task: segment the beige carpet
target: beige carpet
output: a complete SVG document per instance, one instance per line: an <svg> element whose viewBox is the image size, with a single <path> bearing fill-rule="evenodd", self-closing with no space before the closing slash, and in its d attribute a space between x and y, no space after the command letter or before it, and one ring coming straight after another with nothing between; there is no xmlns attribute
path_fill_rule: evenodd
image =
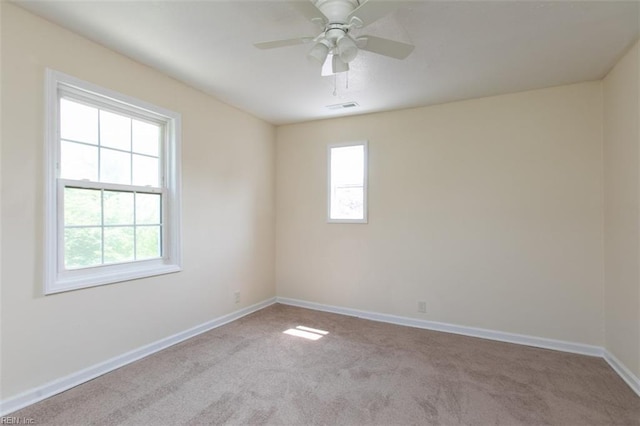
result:
<svg viewBox="0 0 640 426"><path fill-rule="evenodd" d="M281 305L274 305L233 323L204 334L15 413L11 416L31 418L38 424L79 425L202 425L206 424L379 425L429 424L456 425L640 425L640 400L602 359L386 324ZM329 331L317 341L282 333L299 325ZM311 331L312 337L322 335Z"/></svg>

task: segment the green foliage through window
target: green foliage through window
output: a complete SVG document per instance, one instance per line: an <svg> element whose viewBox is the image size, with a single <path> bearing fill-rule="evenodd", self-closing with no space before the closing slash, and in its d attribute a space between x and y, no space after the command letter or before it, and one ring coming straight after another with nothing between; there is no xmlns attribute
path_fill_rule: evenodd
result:
<svg viewBox="0 0 640 426"><path fill-rule="evenodd" d="M161 206L161 195L153 193L133 192L66 187L64 191L64 232L65 268L69 269L82 268L107 264L157 258L162 257L161 242L162 229Z"/></svg>

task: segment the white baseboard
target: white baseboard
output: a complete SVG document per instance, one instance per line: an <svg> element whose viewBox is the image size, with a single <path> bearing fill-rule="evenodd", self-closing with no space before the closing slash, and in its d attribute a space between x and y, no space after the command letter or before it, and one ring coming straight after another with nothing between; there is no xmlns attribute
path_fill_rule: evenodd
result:
<svg viewBox="0 0 640 426"><path fill-rule="evenodd" d="M293 299L277 297L277 303L357 317L382 322L456 334L530 346L598 357L603 357L603 348L596 346L550 339L538 337L491 330L418 319L378 313L309 302Z"/></svg>
<svg viewBox="0 0 640 426"><path fill-rule="evenodd" d="M0 417L8 414L62 392L107 373L195 336L221 326L276 303L275 297L215 319L131 351L90 367L32 389L4 400L0 401Z"/></svg>
<svg viewBox="0 0 640 426"><path fill-rule="evenodd" d="M613 369L631 388L639 397L640 395L640 378L637 377L621 362L611 353L607 350L604 350L603 358Z"/></svg>

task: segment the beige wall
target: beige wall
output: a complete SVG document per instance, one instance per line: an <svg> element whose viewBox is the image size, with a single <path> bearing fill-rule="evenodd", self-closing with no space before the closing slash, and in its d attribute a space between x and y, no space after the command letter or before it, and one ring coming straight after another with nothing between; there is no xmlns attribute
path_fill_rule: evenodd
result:
<svg viewBox="0 0 640 426"><path fill-rule="evenodd" d="M2 106L2 254L2 400L6 398L241 308L275 296L274 271L274 237L275 128L245 113L238 111L157 72L36 17L6 2L1 2ZM43 232L43 88L45 66L181 113L183 118L183 220L184 272L49 296L42 296ZM242 304L234 304L233 293L236 289L242 292Z"/></svg>
<svg viewBox="0 0 640 426"><path fill-rule="evenodd" d="M602 108L601 83L595 82L421 108L278 127L277 146L277 296L352 308L595 345L603 345L602 184ZM326 224L326 155L327 143L369 139L369 223L365 225ZM417 313L417 301L426 300L427 315Z"/></svg>
<svg viewBox="0 0 640 426"><path fill-rule="evenodd" d="M606 77L603 82L604 104L604 149L605 239L605 324L607 349L633 372L636 377L640 377L640 212L640 133L639 129L640 111L640 92L639 47L637 43Z"/></svg>

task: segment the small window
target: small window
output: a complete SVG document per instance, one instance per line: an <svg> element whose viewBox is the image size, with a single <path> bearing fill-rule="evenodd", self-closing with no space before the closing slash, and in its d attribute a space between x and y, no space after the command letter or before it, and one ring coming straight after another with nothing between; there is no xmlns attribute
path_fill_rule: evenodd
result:
<svg viewBox="0 0 640 426"><path fill-rule="evenodd" d="M329 146L329 168L328 223L367 223L367 141L356 143L333 145Z"/></svg>
<svg viewBox="0 0 640 426"><path fill-rule="evenodd" d="M180 245L179 142L180 118L178 114L94 85L52 70L47 70L47 123L46 150L47 155L46 254L45 294L53 293L179 271L181 267Z"/></svg>

